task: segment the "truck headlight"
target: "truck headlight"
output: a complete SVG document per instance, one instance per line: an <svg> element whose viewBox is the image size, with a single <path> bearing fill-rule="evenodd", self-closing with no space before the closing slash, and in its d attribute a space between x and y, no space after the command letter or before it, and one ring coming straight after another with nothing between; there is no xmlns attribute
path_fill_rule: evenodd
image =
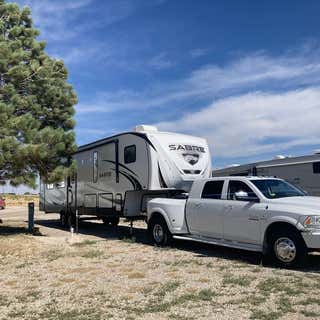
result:
<svg viewBox="0 0 320 320"><path fill-rule="evenodd" d="M304 227L307 228L320 228L320 216L306 216L308 217L303 217L302 221L301 221Z"/></svg>

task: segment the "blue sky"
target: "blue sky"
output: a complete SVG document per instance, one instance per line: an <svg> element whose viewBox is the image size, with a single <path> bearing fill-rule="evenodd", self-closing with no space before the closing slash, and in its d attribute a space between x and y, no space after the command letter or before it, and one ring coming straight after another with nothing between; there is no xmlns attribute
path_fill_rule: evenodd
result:
<svg viewBox="0 0 320 320"><path fill-rule="evenodd" d="M79 98L79 103L76 107L77 133L77 143L82 144L119 132L129 130L137 124L156 124L160 129L183 132L206 137L210 145L214 167L271 158L278 154L295 155L310 153L319 148L320 122L320 1L275 1L153 0L63 0L18 0L18 4L31 6L35 23L42 33L40 38L47 40L47 52L51 55L64 60L68 68L71 82L74 86Z"/></svg>

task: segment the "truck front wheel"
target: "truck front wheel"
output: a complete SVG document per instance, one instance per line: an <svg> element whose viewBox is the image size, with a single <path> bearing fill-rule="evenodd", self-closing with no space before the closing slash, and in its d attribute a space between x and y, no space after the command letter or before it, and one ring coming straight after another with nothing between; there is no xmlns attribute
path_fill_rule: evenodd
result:
<svg viewBox="0 0 320 320"><path fill-rule="evenodd" d="M167 226L167 224L164 218L158 216L153 218L152 218L148 224L148 231L149 237L153 243L154 243L159 246L164 246L169 245L172 240L172 236Z"/></svg>
<svg viewBox="0 0 320 320"><path fill-rule="evenodd" d="M272 261L279 265L283 267L302 267L306 262L308 252L305 244L300 233L292 228L286 230L277 230L273 231L269 238L268 248L268 252L270 257Z"/></svg>

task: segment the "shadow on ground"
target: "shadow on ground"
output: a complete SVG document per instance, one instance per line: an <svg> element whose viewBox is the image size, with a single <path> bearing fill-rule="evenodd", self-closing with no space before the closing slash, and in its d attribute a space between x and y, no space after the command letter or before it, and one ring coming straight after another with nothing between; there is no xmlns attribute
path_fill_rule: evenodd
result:
<svg viewBox="0 0 320 320"><path fill-rule="evenodd" d="M4 225L3 227L0 223L0 236L12 235L23 234L27 233L27 229L24 227L5 226Z"/></svg>
<svg viewBox="0 0 320 320"><path fill-rule="evenodd" d="M194 253L195 257L204 258L218 258L243 263L247 263L251 265L262 265L262 255L258 253L230 248L195 242L189 241L175 240L173 246L175 249ZM81 221L79 228L79 233L81 234L94 236L109 240L124 240L131 239L135 242L144 245L152 245L148 239L146 229L138 227L133 227L133 234L131 236L129 222L128 226L120 225L117 227L111 227L95 221ZM310 254L307 266L302 269L298 269L298 271L320 273L320 255L314 255ZM62 229L58 220L37 220L36 224L50 228ZM275 268L274 267L264 263L263 266Z"/></svg>

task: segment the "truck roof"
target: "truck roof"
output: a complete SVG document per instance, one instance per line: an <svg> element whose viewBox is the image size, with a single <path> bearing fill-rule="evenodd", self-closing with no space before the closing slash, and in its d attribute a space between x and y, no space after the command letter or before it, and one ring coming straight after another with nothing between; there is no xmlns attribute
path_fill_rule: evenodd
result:
<svg viewBox="0 0 320 320"><path fill-rule="evenodd" d="M278 180L282 180L282 179L271 176L270 177L264 176L223 176L219 177L213 177L207 180L211 180L228 179L234 179L255 180L267 180L271 179Z"/></svg>

